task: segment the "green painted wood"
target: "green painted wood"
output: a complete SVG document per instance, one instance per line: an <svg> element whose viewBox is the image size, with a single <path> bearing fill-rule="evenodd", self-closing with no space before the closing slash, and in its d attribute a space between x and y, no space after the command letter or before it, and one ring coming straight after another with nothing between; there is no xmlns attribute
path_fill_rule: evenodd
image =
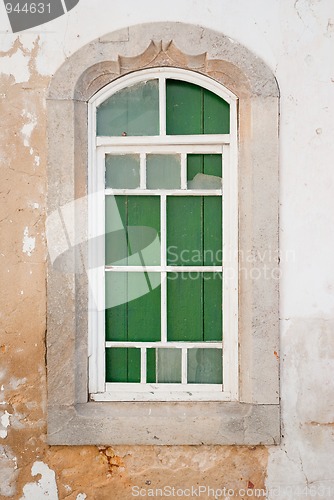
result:
<svg viewBox="0 0 334 500"><path fill-rule="evenodd" d="M130 383L139 383L140 381L140 369L141 365L140 358L140 349L136 348L129 348L127 349L128 353L128 361L127 359L128 365L127 363L128 369L128 380L126 380Z"/></svg>
<svg viewBox="0 0 334 500"><path fill-rule="evenodd" d="M167 202L167 257L168 265L221 265L222 261L222 202L220 196L194 197L185 197L168 197Z"/></svg>
<svg viewBox="0 0 334 500"><path fill-rule="evenodd" d="M161 323L160 319L161 313L161 286L152 289L152 285L155 273L136 273L132 272L128 274L128 289L133 292L137 291L142 294L139 298L129 301L127 305L128 311L128 330L127 339L130 341L159 341L161 337Z"/></svg>
<svg viewBox="0 0 334 500"><path fill-rule="evenodd" d="M114 197L110 196L106 196L105 205L105 226L106 230L105 239L105 261L106 265L111 265L117 262L121 265L127 265L128 248L127 239L127 212L128 208L126 196L118 196Z"/></svg>
<svg viewBox="0 0 334 500"><path fill-rule="evenodd" d="M150 348L148 348L146 354L147 352L147 383L156 383L156 349Z"/></svg>
<svg viewBox="0 0 334 500"><path fill-rule="evenodd" d="M188 188L195 189L213 189L221 188L222 168L222 156L218 154L205 155L201 154L189 154L187 157L187 174ZM213 176L209 178L203 176L199 183L199 174L205 174L205 176ZM197 181L195 186L193 182L194 178Z"/></svg>
<svg viewBox="0 0 334 500"><path fill-rule="evenodd" d="M203 305L204 303L203 314L203 341L218 341L222 340L222 273L214 273L203 273L203 288L204 298Z"/></svg>
<svg viewBox="0 0 334 500"><path fill-rule="evenodd" d="M203 134L228 134L230 131L230 108L228 103L221 98L215 94L203 88L204 123Z"/></svg>
<svg viewBox="0 0 334 500"><path fill-rule="evenodd" d="M140 349L134 348L108 348L106 351L106 382L129 382L135 383L140 382Z"/></svg>
<svg viewBox="0 0 334 500"><path fill-rule="evenodd" d="M215 94L196 85L187 82L174 80L166 80L166 130L168 135L210 134L228 134L230 127L229 122L230 108L227 102Z"/></svg>
<svg viewBox="0 0 334 500"><path fill-rule="evenodd" d="M160 336L161 290L160 286L155 287L155 279L156 277L154 273L119 273L107 272L106 277L106 340L111 341L160 341ZM138 296L138 298L132 298Z"/></svg>
<svg viewBox="0 0 334 500"><path fill-rule="evenodd" d="M127 306L128 288L128 278L127 273L117 273L107 272L105 277L106 291L106 301L105 320L106 320L105 331L106 341L126 341L128 336L127 332L128 328L128 310Z"/></svg>
<svg viewBox="0 0 334 500"><path fill-rule="evenodd" d="M186 82L174 80L166 80L166 131L167 135L180 135L199 134L203 133L203 123L202 91L201 87Z"/></svg>
<svg viewBox="0 0 334 500"><path fill-rule="evenodd" d="M189 181L193 180L196 175L200 173L203 173L203 163L204 155L200 154L188 154L187 157L187 180Z"/></svg>
<svg viewBox="0 0 334 500"><path fill-rule="evenodd" d="M132 136L155 135L159 135L159 89L158 80L152 80L139 83L121 90L113 95L99 106L97 110L97 136L118 136L127 135Z"/></svg>
<svg viewBox="0 0 334 500"><path fill-rule="evenodd" d="M199 348L197 349L189 349L188 354L188 383L209 384L222 384L222 349L211 349Z"/></svg>
<svg viewBox="0 0 334 500"><path fill-rule="evenodd" d="M207 196L203 198L203 203L202 207L203 211L203 265L215 265L217 266L222 264L222 200L221 196Z"/></svg>
<svg viewBox="0 0 334 500"><path fill-rule="evenodd" d="M106 155L105 168L106 166L106 173L105 184L107 188L124 189L138 188L140 184L140 159L139 155Z"/></svg>
<svg viewBox="0 0 334 500"><path fill-rule="evenodd" d="M127 364L127 349L123 348L111 348L106 350L106 382L128 382Z"/></svg>
<svg viewBox="0 0 334 500"><path fill-rule="evenodd" d="M168 273L167 282L167 337L168 341L203 341L203 304L202 281L201 273L183 273Z"/></svg>
<svg viewBox="0 0 334 500"><path fill-rule="evenodd" d="M218 154L211 154L209 155L203 155L203 173L209 175L217 176L218 177L222 177L222 155Z"/></svg>
<svg viewBox="0 0 334 500"><path fill-rule="evenodd" d="M193 196L189 197L183 196L171 196L167 198L167 259L168 265L201 265L203 250L202 213L202 200L200 196Z"/></svg>
<svg viewBox="0 0 334 500"><path fill-rule="evenodd" d="M127 225L128 227L129 255L133 255L143 251L151 244L153 240L158 234L160 239L160 199L156 196L129 196L127 201L128 205L128 218ZM145 257L142 253L136 257L131 257L131 265L160 265L160 246L156 245L153 250L149 252L145 251ZM133 230L138 226L139 230Z"/></svg>

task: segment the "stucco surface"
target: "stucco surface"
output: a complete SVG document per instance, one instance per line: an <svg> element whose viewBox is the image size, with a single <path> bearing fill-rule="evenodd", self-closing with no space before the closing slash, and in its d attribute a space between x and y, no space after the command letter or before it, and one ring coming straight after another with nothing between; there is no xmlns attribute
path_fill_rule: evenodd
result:
<svg viewBox="0 0 334 500"><path fill-rule="evenodd" d="M6 16L0 16L1 180L0 184L1 278L0 320L1 328L0 355L1 360L0 379L1 396L0 417L0 497L35 500L39 498L62 499L132 499L131 486L194 485L201 482L213 486L269 488L268 498L334 498L333 453L333 311L333 239L331 232L334 223L332 159L334 155L333 129L334 83L333 51L334 41L334 12L331 0L281 0L248 2L244 0L198 2L194 0L164 3L125 1L116 5L105 1L98 10L92 0L82 0L70 13L42 27L17 35L10 34ZM46 172L45 97L51 76L70 55L95 38L132 24L170 20L203 25L219 31L244 45L267 63L277 78L281 95L280 162L281 324L281 386L283 437L280 446L258 447L116 447L112 449L92 447L51 447L46 445L46 378L45 355L46 307L46 251L45 232Z"/></svg>

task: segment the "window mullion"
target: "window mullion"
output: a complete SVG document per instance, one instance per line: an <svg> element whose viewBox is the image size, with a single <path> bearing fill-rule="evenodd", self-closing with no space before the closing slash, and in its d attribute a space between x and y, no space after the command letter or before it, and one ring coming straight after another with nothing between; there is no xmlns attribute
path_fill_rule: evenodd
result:
<svg viewBox="0 0 334 500"><path fill-rule="evenodd" d="M146 153L140 153L140 189L146 189Z"/></svg>
<svg viewBox="0 0 334 500"><path fill-rule="evenodd" d="M165 136L166 134L166 78L161 76L160 78L159 76L159 120L160 132L160 136Z"/></svg>
<svg viewBox="0 0 334 500"><path fill-rule="evenodd" d="M182 348L182 384L187 384L187 350L186 348Z"/></svg>
<svg viewBox="0 0 334 500"><path fill-rule="evenodd" d="M161 246L161 265L162 269L161 278L161 342L167 342L167 284L166 261L167 251L166 224L166 195L162 194L160 198L161 202L160 204L161 230L160 242Z"/></svg>
<svg viewBox="0 0 334 500"><path fill-rule="evenodd" d="M140 381L143 385L144 384L146 383L147 365L147 351L146 347L141 347L140 352L141 350L141 370Z"/></svg>
<svg viewBox="0 0 334 500"><path fill-rule="evenodd" d="M181 156L181 189L187 190L187 155L186 153L182 153Z"/></svg>

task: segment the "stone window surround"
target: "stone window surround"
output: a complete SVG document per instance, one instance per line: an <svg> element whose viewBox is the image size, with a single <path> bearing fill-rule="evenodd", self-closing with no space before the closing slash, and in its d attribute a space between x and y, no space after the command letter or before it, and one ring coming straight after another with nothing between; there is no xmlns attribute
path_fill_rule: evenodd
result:
<svg viewBox="0 0 334 500"><path fill-rule="evenodd" d="M48 312L47 345L48 395L48 443L56 445L111 444L201 444L242 445L275 444L280 442L278 280L267 277L277 268L278 248L278 136L279 91L275 77L264 63L244 47L221 34L203 27L178 23L150 23L130 27L107 35L86 45L67 59L52 78L47 99L48 127L48 216L65 205L87 195L88 132L87 127L88 101L99 89L119 77L136 70L164 66L184 68L213 78L237 95L239 102L239 250L239 299L239 402L88 402L87 377L88 370L87 277L85 273L60 273L49 261L48 270ZM86 227L86 213L80 208L75 215L72 231ZM81 253L86 250L82 244Z"/></svg>

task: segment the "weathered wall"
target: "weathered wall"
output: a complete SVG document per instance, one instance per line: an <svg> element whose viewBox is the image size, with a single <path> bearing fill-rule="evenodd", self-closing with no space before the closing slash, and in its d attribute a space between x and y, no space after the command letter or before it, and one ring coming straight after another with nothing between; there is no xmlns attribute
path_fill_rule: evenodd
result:
<svg viewBox="0 0 334 500"><path fill-rule="evenodd" d="M0 25L1 170L0 177L1 278L0 321L1 330L0 351L1 362L0 377L1 398L0 415L0 497L29 500L48 499L131 499L131 486L138 485L147 489L169 485L184 488L204 484L217 488L268 487L267 498L334 498L333 451L334 405L332 368L334 363L333 330L333 257L331 232L334 220L332 159L334 155L333 127L334 85L334 8L331 0L256 0L251 3L247 0L171 1L165 4L144 0L140 3L130 0L119 3L81 0L76 8L68 14L44 26L16 35L10 34L9 25L2 11ZM131 24L171 20L208 26L242 43L265 61L276 75L281 89L281 145L280 164L281 198L280 236L281 244L281 385L283 438L280 446L263 448L211 447L121 447L99 449L95 447L48 447L45 440L46 369L45 365L46 295L45 279L46 245L45 239L46 171L45 98L50 78L66 57L94 38Z"/></svg>

